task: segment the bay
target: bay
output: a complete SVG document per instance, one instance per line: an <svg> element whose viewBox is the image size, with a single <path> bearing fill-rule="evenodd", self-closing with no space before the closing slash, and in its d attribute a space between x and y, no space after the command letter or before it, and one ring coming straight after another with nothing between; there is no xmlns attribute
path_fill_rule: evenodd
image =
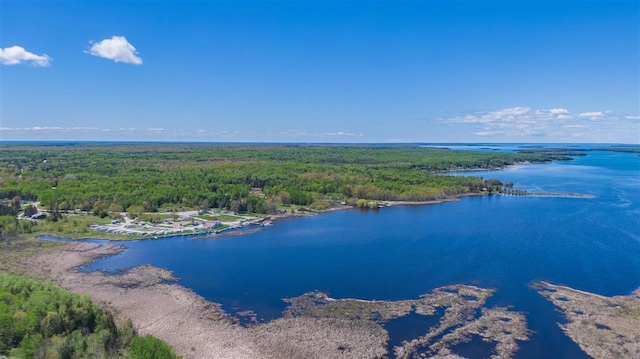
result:
<svg viewBox="0 0 640 359"><path fill-rule="evenodd" d="M479 171L470 174L514 183L516 189L546 192L570 192L592 194L594 198L514 196L487 196L466 198L460 201L432 205L400 206L371 211L346 210L309 217L283 219L257 233L205 240L187 236L125 243L128 249L121 254L94 262L86 269L115 271L142 264L150 264L174 271L179 283L209 300L219 303L231 314L252 309L262 322L279 317L286 305L281 298L294 297L313 290L323 291L336 298L386 299L392 300L417 298L421 294L445 285L464 283L497 289L487 305L509 306L526 314L529 328L535 332L529 342L522 342L517 358L587 357L556 325L563 320L551 305L529 287L532 282L542 280L608 296L628 294L640 285L640 158L634 153L591 151L575 160L548 164L515 166L501 171Z"/></svg>

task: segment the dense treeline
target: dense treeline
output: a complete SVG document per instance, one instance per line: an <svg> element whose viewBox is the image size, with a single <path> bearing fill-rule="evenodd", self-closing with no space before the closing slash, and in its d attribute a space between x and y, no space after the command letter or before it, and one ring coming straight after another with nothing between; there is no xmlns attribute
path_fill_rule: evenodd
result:
<svg viewBox="0 0 640 359"><path fill-rule="evenodd" d="M117 326L111 314L89 300L87 296L74 295L50 283L11 275L0 277L0 356L20 358L177 358L171 347L156 338L150 336L138 337L129 321Z"/></svg>
<svg viewBox="0 0 640 359"><path fill-rule="evenodd" d="M32 230L36 225L36 223L32 221L20 221L13 215L5 215L0 217L0 241L4 241L7 245L9 242L9 240L21 234L27 234L32 232Z"/></svg>
<svg viewBox="0 0 640 359"><path fill-rule="evenodd" d="M5 198L9 207L13 198L40 202L54 214L77 209L104 216L111 212L123 212L133 206L141 207L146 212L165 211L190 208L226 208L241 212L273 213L281 204L309 205L316 201L356 199L416 201L437 199L469 192L477 192L484 188L499 190L500 182L486 182L482 178L438 175L443 171L501 167L519 162L540 162L567 158L538 153L521 154L456 151L415 146L311 145L145 144L84 144L14 145L2 144L0 148L0 198ZM257 194L252 188L262 189Z"/></svg>

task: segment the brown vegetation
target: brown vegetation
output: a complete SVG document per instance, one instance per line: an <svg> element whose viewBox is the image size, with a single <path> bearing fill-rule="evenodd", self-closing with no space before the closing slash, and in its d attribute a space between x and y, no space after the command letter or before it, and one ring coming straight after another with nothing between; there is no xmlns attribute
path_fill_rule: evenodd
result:
<svg viewBox="0 0 640 359"><path fill-rule="evenodd" d="M608 297L543 282L532 285L540 294L549 300L562 311L568 323L559 325L567 335L581 347L586 353L595 358L601 359L616 358L640 358L640 288L628 296L620 296Z"/></svg>
<svg viewBox="0 0 640 359"><path fill-rule="evenodd" d="M270 322L245 328L223 312L218 304L208 302L191 291L178 285L165 283L174 279L170 272L150 266L140 266L118 275L108 275L100 272L82 273L76 268L99 257L116 254L122 250L121 246L92 244L81 242L47 247L30 256L22 256L11 264L12 271L21 271L40 278L49 279L75 293L87 294L111 308L120 319L131 319L139 333L155 335L172 345L183 358L379 358L389 356L387 345L389 337L383 326L388 321L414 313L421 315L436 315L436 309L445 309L439 323L422 336L393 349L398 357L407 358L426 353L433 356L449 355L450 349L458 343L470 340L472 335L479 335L485 340L496 344L495 357L511 357L517 349L516 340L527 340L528 333L523 315L503 308L483 308L487 298L492 295L493 290L461 285L440 288L415 300L391 301L370 301L355 299L332 299L322 293L314 292L287 300L290 304L283 317ZM0 254L3 259L10 251Z"/></svg>
<svg viewBox="0 0 640 359"><path fill-rule="evenodd" d="M518 349L517 340L528 340L530 332L526 327L526 319L522 313L509 311L505 308L483 308L488 297L493 294L493 290L464 285L454 285L435 289L432 293L423 294L420 299L395 301L367 301L356 299L332 299L322 293L314 292L287 300L291 305L285 313L285 317L304 317L348 319L361 325L383 324L391 320L405 316L413 312L420 315L430 316L436 314L438 309L444 309L444 314L437 325L427 329L424 335L405 342L400 346L393 347L395 358L445 357L454 355L452 351L456 344L469 341L473 335L478 335L486 342L496 343L495 351L491 358L511 358Z"/></svg>

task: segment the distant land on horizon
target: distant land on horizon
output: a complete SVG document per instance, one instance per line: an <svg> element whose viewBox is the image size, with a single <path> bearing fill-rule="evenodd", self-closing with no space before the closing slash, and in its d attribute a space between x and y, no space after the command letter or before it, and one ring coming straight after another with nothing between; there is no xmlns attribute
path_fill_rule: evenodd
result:
<svg viewBox="0 0 640 359"><path fill-rule="evenodd" d="M139 141L131 140L124 141L112 140L4 140L0 139L0 144L64 144L68 145L77 144L177 144L216 145L306 145L365 146L412 146L416 145L439 146L471 146L475 147L484 146L510 146L533 147L547 147L551 146L574 147L597 146L612 146L631 147L640 146L640 142L636 143L621 143L609 142L605 143L573 142L564 143L560 142L459 142L303 142L264 142L242 141L233 142L223 141L169 141L163 140L155 141L143 140Z"/></svg>

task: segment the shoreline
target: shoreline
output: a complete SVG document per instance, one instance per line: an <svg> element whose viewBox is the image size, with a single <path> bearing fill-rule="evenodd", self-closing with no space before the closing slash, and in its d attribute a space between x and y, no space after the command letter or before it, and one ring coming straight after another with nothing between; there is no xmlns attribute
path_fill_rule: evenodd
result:
<svg viewBox="0 0 640 359"><path fill-rule="evenodd" d="M125 249L121 245L80 242L68 242L60 246L39 251L37 255L22 258L15 270L25 270L25 275L50 281L74 293L87 295L111 311L118 320L130 320L140 335L151 334L167 342L185 359L208 358L279 358L283 357L328 358L372 358L392 354L402 358L410 358L417 348L430 348L432 357L445 358L451 347L471 336L479 336L499 345L501 358L510 358L519 350L518 342L527 341L532 333L528 328L525 314L508 307L485 307L486 300L496 291L472 285L456 284L432 289L418 298L393 301L350 298L332 298L326 293L314 291L283 300L289 304L282 316L268 322L243 327L237 318L226 313L219 304L206 299L191 289L175 283L177 279L171 271L149 265L137 266L114 275L98 271L84 272L81 267L99 258L119 254ZM631 358L640 353L637 328L640 305L640 288L627 295L609 297L543 281L532 283L532 288L558 308L568 321L559 327L586 352L597 358L607 358L616 353L622 358ZM412 313L425 316L442 315L438 324L423 334L398 346L390 347L386 323ZM469 309L477 310L482 316L464 319L462 313ZM442 307L449 308L442 314L436 314ZM456 328L444 336L448 328ZM624 352L617 351L623 346Z"/></svg>
<svg viewBox="0 0 640 359"><path fill-rule="evenodd" d="M540 295L553 304L563 316L566 322L558 324L564 333L576 343L587 354L597 359L620 358L638 358L640 354L640 303L640 287L626 295L606 296L561 285L556 285L545 281L541 281L530 285Z"/></svg>
<svg viewBox="0 0 640 359"><path fill-rule="evenodd" d="M134 267L117 275L109 275L99 271L83 272L79 268L99 258L122 252L121 246L112 244L99 244L83 242L71 242L26 261L25 266L30 276L51 281L73 293L89 295L95 301L99 302L114 313L118 320L131 320L135 328L141 335L151 334L169 343L186 359L197 358L252 358L258 352L250 347L241 328L234 324L234 320L221 309L219 304L207 301L189 289L175 283L167 284L176 280L171 271L147 265Z"/></svg>
<svg viewBox="0 0 640 359"><path fill-rule="evenodd" d="M151 236L135 237L128 236L123 238L106 238L98 236L85 236L77 238L64 237L65 234L38 234L35 238L50 237L73 242L77 241L92 240L100 240L117 242L124 241L153 240L182 237L186 236L197 237L207 236L207 239L212 239L247 234L239 230L257 226L262 229L265 226L252 223L237 227L231 227L220 230L212 231L205 231L193 233L183 233ZM425 201L379 201L380 208L391 207L406 205L410 206L440 204L450 202L456 202L466 197L484 196L488 193L466 193L442 199ZM262 222L270 222L290 218L314 216L338 211L359 209L351 205L338 205L338 206L316 211L311 210L302 212L290 213L285 213L265 216ZM96 230L94 233L103 233ZM246 231L252 233L255 231Z"/></svg>
<svg viewBox="0 0 640 359"><path fill-rule="evenodd" d="M127 313L136 313L139 317L134 322L136 328L143 332L151 333L164 339L176 348L180 347L180 352L185 358L232 357L278 357L274 354L269 356L251 337L256 332L243 326L239 328L235 319L224 312L220 306L203 298L188 288L175 284L165 283L174 279L171 272L149 266L143 266L118 273L126 275L125 280L111 281L96 274L96 277L78 277L80 292L96 298L90 290L98 290L103 299L99 300L118 313L118 318L125 318ZM271 330L287 330L291 323L304 323L299 331L315 331L315 325L321 326L327 323L298 317L299 322L290 321L280 318L268 323ZM352 310L371 304L368 300L331 298L327 295L324 301L334 303L331 308L343 309L353 314ZM575 303L572 297L588 296L587 292L572 290L568 287L556 286L558 308ZM388 206L436 204L460 200L467 196L480 196L484 194L467 194L454 198L435 201L413 202L398 201L384 204ZM283 335L284 340L278 341L270 334L261 333L261 338L274 347L285 344L289 341L298 341L300 337ZM334 211L354 208L349 206L341 206L323 211L284 215L274 219L313 215ZM318 313L325 314L329 308L323 303L324 311L314 302L304 308L307 314L318 309ZM600 331L615 329L615 325L601 321L590 324ZM606 297L596 296L595 299L603 301L603 306L592 314L599 315L609 308L620 309L607 306ZM586 318L592 315L575 306L575 310L566 311L570 316L583 311ZM93 250L88 247L85 251L78 250L73 253L77 256L86 256ZM491 201L491 197L464 202L470 204ZM420 338L415 343L415 347L423 347L428 337ZM45 261L32 261L34 267L52 265ZM231 231L221 236L244 235L244 231ZM190 235L191 239L206 239L206 236ZM226 344L222 349L218 346L209 346L210 342L216 340L215 345ZM378 338L376 342L368 342L373 348L381 342ZM69 275L73 276L78 267L69 269ZM64 245L86 244L73 241ZM516 206L521 206L522 202L511 202ZM262 230L260 226L249 226L257 230ZM536 195L523 193L522 197ZM412 350L413 345L402 349ZM102 244L103 248L112 244ZM161 283L154 282L164 278ZM389 357L395 352L390 350ZM152 248L155 243L148 243ZM628 326L635 329L639 326ZM218 296L211 300L219 300ZM157 335L158 331L165 334ZM332 328L327 325L323 328ZM351 301L354 305L348 305Z"/></svg>
<svg viewBox="0 0 640 359"><path fill-rule="evenodd" d="M227 228L216 230L203 231L191 233L174 233L163 235L146 236L136 237L128 236L121 238L108 238L97 236L85 236L74 239L72 235L58 234L38 234L35 238L48 237L69 241L100 240L117 242L124 241L153 240L182 237L188 236L194 239L199 239L198 237L207 237L202 239L213 239L234 236L239 236L256 232L266 226L272 225L272 222L283 219L299 217L308 217L338 211L360 209L352 205L340 205L321 210L312 210L301 212L276 214L263 217L260 223L249 223L238 226L231 226ZM526 197L561 198L585 198L589 199L597 197L592 194L565 192L561 193L543 192L503 193L485 193L465 193L441 199L424 201L378 201L378 209L389 207L406 206L415 206L441 204L451 202L457 202L469 197L478 197L492 195L503 196ZM257 230L241 230L254 226L258 226ZM103 233L96 230L95 233Z"/></svg>
<svg viewBox="0 0 640 359"><path fill-rule="evenodd" d="M325 293L311 292L283 300L291 304L282 316L268 322L247 326L240 325L239 320L226 313L219 304L207 300L190 289L174 283L176 279L171 271L149 265L137 266L113 276L99 271L83 272L79 268L98 258L119 253L122 249L119 245L76 242L70 242L22 261L20 266L26 269L29 276L51 281L73 293L88 295L111 311L118 320L130 320L139 335L151 334L167 342L185 359L216 358L351 358L355 359L384 357L392 353L401 358L408 358L417 348L431 344L433 357L446 357L452 347L472 335L478 335L498 345L501 359L512 357L519 347L516 341L527 341L531 333L527 328L525 314L500 307L485 307L486 300L495 290L460 284L434 288L417 298L392 301L381 301L352 298L331 298ZM424 334L399 346L389 347L389 334L384 327L389 321L410 315L414 311L423 316L442 315L436 327L426 328ZM462 315L470 310L481 312L479 317ZM438 314L438 308L447 308L444 314Z"/></svg>
<svg viewBox="0 0 640 359"><path fill-rule="evenodd" d="M242 235L242 233L230 234L240 228L244 228L248 225L257 224L261 226L270 225L272 221L284 218L315 215L339 210L352 209L358 209L355 204L339 204L333 203L331 207L320 210L315 210L305 207L301 207L294 213L285 212L272 215L260 214L249 223L239 222L234 222L226 228L220 229L198 227L191 229L182 229L176 230L175 226L171 229L160 228L156 231L149 233L145 231L129 231L116 227L110 227L106 225L95 224L91 225L92 234L107 233L114 234L105 236L97 235L79 235L75 233L60 233L56 234L50 233L38 233L37 237L46 236L63 239L76 240L98 240L113 241L150 240L188 236L207 236L207 239L228 236ZM491 195L491 194L506 195L511 194L502 192L490 193L484 187L482 191L452 195L445 198L423 201L401 201L365 200L369 202L376 202L379 208L406 205L418 205L439 204L449 202L459 201L465 197ZM521 161L501 166L491 166L475 168L459 168L440 171L432 171L432 173L441 174L486 171L490 172L500 171L521 166L559 161L551 159L543 161ZM521 196L554 197L569 197L592 198L594 195L574 193L528 193L524 192L512 195ZM197 218L197 209L178 212L157 212L164 215L175 214ZM127 218L125 212L119 213L125 216L125 222L121 225L129 224L134 221ZM148 214L156 214L154 211Z"/></svg>

